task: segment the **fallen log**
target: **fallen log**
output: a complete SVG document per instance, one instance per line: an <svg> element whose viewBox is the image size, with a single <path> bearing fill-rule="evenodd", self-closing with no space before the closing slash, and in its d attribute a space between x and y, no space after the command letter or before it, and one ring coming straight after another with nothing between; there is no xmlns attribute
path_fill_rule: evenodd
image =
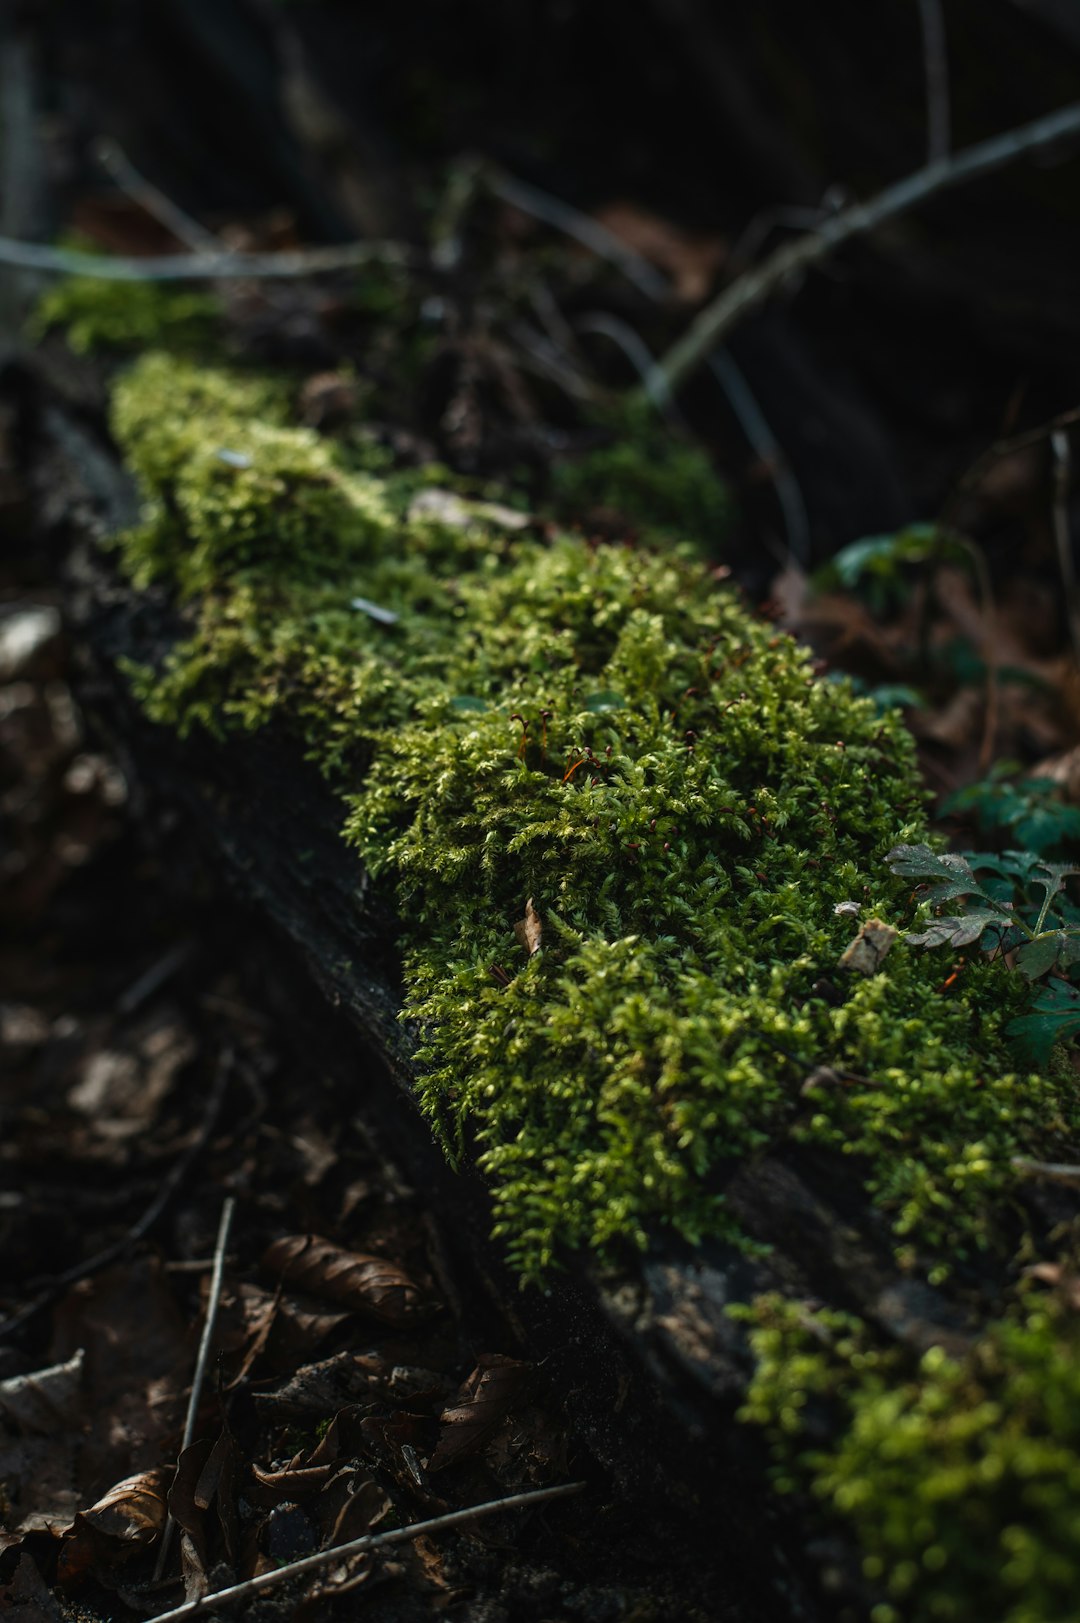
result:
<svg viewBox="0 0 1080 1623"><path fill-rule="evenodd" d="M418 1106L417 1032L401 1023L401 921L342 837L342 799L308 761L294 732L274 714L259 729L215 738L197 727L183 734L152 722L131 693L131 665L161 672L191 624L162 582L134 586L99 542L136 523L139 495L97 422L58 395L54 376L19 374L42 529L62 555L70 617L86 651L83 702L147 793L182 807L202 843L267 930L266 956L275 993L342 1092L417 1185L430 1190L443 1244L521 1343L579 1389L574 1400L580 1434L623 1494L673 1494L703 1526L722 1524L731 1552L732 1601L749 1617L820 1617L835 1607L819 1580L823 1562L848 1606L873 1603L887 1566L862 1571L850 1536L810 1549L800 1506L771 1494L758 1435L735 1421L755 1367L748 1330L728 1310L773 1295L792 1305L820 1341L838 1333L827 1314L846 1314L866 1327L885 1365L914 1369L928 1352L962 1360L981 1344L1007 1299L1013 1251L1023 1233L1032 1252L1071 1210L1068 1196L1014 1179L987 1218L993 1231L984 1249L968 1248L947 1274L948 1233L904 1255L888 1203L874 1198L882 1174L868 1169L865 1145L848 1155L833 1136L787 1130L814 1094L872 1082L831 1055L806 1055L765 1034L772 1072L796 1098L753 1147L717 1157L707 1175L723 1204L726 1224L696 1239L673 1223L651 1222L644 1246L562 1248L558 1269L522 1293L503 1244L492 1240L490 1187L477 1171L478 1139L468 1128L458 1171L451 1170ZM835 970L804 990L824 1008L845 1003L844 973ZM826 1444L844 1421L836 1405L818 1421ZM915 1154L912 1142L897 1140L896 1162Z"/></svg>

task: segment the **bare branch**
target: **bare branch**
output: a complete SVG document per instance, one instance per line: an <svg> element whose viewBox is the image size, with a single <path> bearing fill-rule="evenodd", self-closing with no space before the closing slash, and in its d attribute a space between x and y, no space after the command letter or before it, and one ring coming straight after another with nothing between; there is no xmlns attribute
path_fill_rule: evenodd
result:
<svg viewBox="0 0 1080 1623"><path fill-rule="evenodd" d="M346 1544L317 1552L284 1567L265 1572L253 1578L158 1615L150 1623L175 1623L220 1609L296 1577L368 1551L449 1530L498 1512L542 1503L577 1494L586 1487L582 1481L519 1493L378 1534L362 1536Z"/></svg>
<svg viewBox="0 0 1080 1623"><path fill-rule="evenodd" d="M927 128L927 162L931 165L947 158L951 146L950 99L946 34L941 0L918 0L923 46Z"/></svg>
<svg viewBox="0 0 1080 1623"><path fill-rule="evenodd" d="M415 262L416 255L406 244L390 241L359 242L315 248L259 253L220 251L132 258L103 256L0 237L0 263L57 275L74 275L108 281L140 282L296 278L361 267L373 263L407 266Z"/></svg>
<svg viewBox="0 0 1080 1623"><path fill-rule="evenodd" d="M213 1270L180 1451L181 1455L194 1441L196 1422L216 1327L229 1234L235 1210L235 1198L230 1195L226 1199L223 1206L213 1260ZM175 1523L170 1512L164 1531L155 1568L155 1580L160 1578L166 1564Z"/></svg>
<svg viewBox="0 0 1080 1623"><path fill-rule="evenodd" d="M194 252L223 252L221 242L143 176L116 141L106 137L98 141L95 147L97 161L121 190L149 215L163 225L179 241Z"/></svg>
<svg viewBox="0 0 1080 1623"><path fill-rule="evenodd" d="M488 165L483 172L485 182L494 195L578 241L596 255L618 266L625 276L648 298L659 301L666 299L670 291L667 279L640 255L606 227L572 206L531 185Z"/></svg>
<svg viewBox="0 0 1080 1623"><path fill-rule="evenodd" d="M993 172L1028 153L1048 147L1065 136L1080 133L1080 103L1073 103L1040 119L987 140L949 158L928 165L892 185L865 203L858 203L823 221L814 234L784 245L719 293L658 363L659 382L673 392L702 364L711 351L746 317L794 277L824 259L849 240L877 229L881 224L958 185Z"/></svg>
<svg viewBox="0 0 1080 1623"><path fill-rule="evenodd" d="M1068 500L1072 472L1069 436L1064 429L1058 428L1051 434L1050 441L1054 464L1053 491L1053 532L1064 592L1070 636L1075 659L1080 663L1080 598L1069 523Z"/></svg>

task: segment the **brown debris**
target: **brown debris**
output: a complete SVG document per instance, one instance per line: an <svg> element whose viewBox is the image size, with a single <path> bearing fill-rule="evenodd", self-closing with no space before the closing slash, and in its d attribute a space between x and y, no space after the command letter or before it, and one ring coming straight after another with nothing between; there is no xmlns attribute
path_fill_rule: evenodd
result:
<svg viewBox="0 0 1080 1623"><path fill-rule="evenodd" d="M871 918L864 922L857 934L837 960L839 968L868 977L877 973L898 936L898 931L882 921Z"/></svg>
<svg viewBox="0 0 1080 1623"><path fill-rule="evenodd" d="M525 917L514 925L515 936L530 958L541 949L543 929L541 919L535 908L533 900L530 896L526 903Z"/></svg>
<svg viewBox="0 0 1080 1623"><path fill-rule="evenodd" d="M500 1355L488 1354L480 1357L475 1368L462 1387L455 1402L443 1410L440 1416L440 1439L427 1467L431 1472L439 1471L481 1451L510 1410L521 1401L532 1379L533 1365Z"/></svg>
<svg viewBox="0 0 1080 1623"><path fill-rule="evenodd" d="M112 1566L129 1560L160 1537L166 1518L166 1492L172 1473L160 1467L124 1479L114 1485L87 1510L77 1514L60 1552L59 1576L63 1582L71 1582L94 1565Z"/></svg>
<svg viewBox="0 0 1080 1623"><path fill-rule="evenodd" d="M403 1327L430 1316L438 1305L398 1266L384 1258L345 1250L315 1235L287 1236L273 1243L263 1257L263 1269L270 1275L280 1278L283 1285L296 1286L344 1306L390 1327Z"/></svg>

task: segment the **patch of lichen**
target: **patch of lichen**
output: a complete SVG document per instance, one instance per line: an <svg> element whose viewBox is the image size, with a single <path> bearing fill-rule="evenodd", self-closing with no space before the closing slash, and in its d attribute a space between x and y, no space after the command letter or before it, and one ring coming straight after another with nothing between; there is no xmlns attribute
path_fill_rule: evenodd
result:
<svg viewBox="0 0 1080 1623"><path fill-rule="evenodd" d="M600 414L596 423L604 442L592 450L556 465L553 476L553 491L562 512L578 521L597 513L618 520L647 537L685 541L692 537L700 548L715 555L731 520L731 497L707 455L700 447L659 421L649 404L627 403Z"/></svg>
<svg viewBox="0 0 1080 1623"><path fill-rule="evenodd" d="M1002 1039L1012 984L994 967L970 967L964 990L940 990L941 966L901 947L837 1006L814 990L851 935L834 904L854 898L868 915L895 913L895 887L882 861L890 842L922 835L921 801L910 738L899 721L838 683L816 683L802 652L756 620L688 554L506 534L490 523L408 516L417 480L365 473L347 448L294 425L283 386L149 355L116 383L113 425L148 500L143 525L118 543L134 578L166 582L186 606L191 631L161 670L138 678L150 713L171 725L254 729L272 718L290 727L348 805L347 835L370 869L395 885L406 928L407 1011L418 1037L421 1103L451 1152L473 1152L488 1175L506 1248L525 1277L542 1274L563 1244L611 1250L666 1224L691 1239L729 1229L718 1181L724 1167L775 1138L792 1135L855 1156L901 1247L957 1255L992 1238L994 1208L1011 1183L1010 1155L1051 1144L1077 1115L1069 1089L1011 1072ZM544 923L542 950L527 960L512 931L531 895ZM861 1078L802 1097L805 1072L822 1062ZM355 597L395 613L393 625L371 618Z"/></svg>
<svg viewBox="0 0 1080 1623"><path fill-rule="evenodd" d="M62 330L72 350L81 354L97 351L136 352L153 345L166 344L175 350L197 350L212 338L221 314L220 302L212 295L173 284L76 277L60 281L40 298L29 320L30 336L39 337L52 330Z"/></svg>
<svg viewBox="0 0 1080 1623"><path fill-rule="evenodd" d="M871 1608L871 1623L965 1623L976 1618L1002 1623L1070 1623L1076 1615L1080 1511L1080 1318L1044 1296L1028 1296L1009 1316L991 1325L966 1355L951 1358L936 1346L915 1363L894 1349L881 1349L866 1325L851 1316L763 1297L748 1314L757 1366L742 1418L766 1426L774 1437L779 1488L808 1487L828 1511L853 1525L862 1546L865 1577L887 1597Z"/></svg>

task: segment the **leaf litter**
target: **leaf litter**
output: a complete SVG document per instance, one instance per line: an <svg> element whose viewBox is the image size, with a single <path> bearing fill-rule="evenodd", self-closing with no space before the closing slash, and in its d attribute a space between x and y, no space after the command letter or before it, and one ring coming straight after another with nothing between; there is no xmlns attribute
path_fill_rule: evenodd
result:
<svg viewBox="0 0 1080 1623"><path fill-rule="evenodd" d="M14 953L0 940L5 997L0 1012L6 1115L0 1158L9 1191L0 1209L5 1275L0 1285L0 1415L0 1606L27 1623L58 1619L70 1605L145 1616L321 1549L533 1486L565 1480L573 1452L561 1398L497 1343L490 1350L446 1309L423 1205L285 1043L230 966L248 956L242 925L196 899L197 886L167 887L158 865L190 862L178 847L151 859L139 853L108 763L80 788L79 864L58 860L36 828L18 834L26 858L6 901L30 938ZM427 1619L474 1595L511 1593L527 1572L529 1539L515 1520L526 1566L486 1571L471 1533L359 1556L307 1581L296 1615L332 1593L358 1598L394 1590L402 1618ZM82 722L71 698L58 697L62 638L36 686L19 677L23 757L34 796L61 796L51 829L74 852L66 768L84 750ZM239 1218L225 1261L226 1287L192 1447L178 1452L224 1190L239 1196ZM144 1233L139 1220L200 1134L205 1099L223 1074L223 1103L204 1143ZM548 1469L522 1474L508 1426L547 1440ZM160 1582L153 1575L168 1518L178 1532ZM12 743L4 694L0 683L0 746ZM539 945L540 920L530 906L526 951ZM68 945L60 966L51 945L61 919ZM584 1570L575 1581L583 1597L595 1580ZM568 1573L579 1563L559 1533ZM545 1562L557 1519L547 1519ZM25 758L33 736L42 754Z"/></svg>

